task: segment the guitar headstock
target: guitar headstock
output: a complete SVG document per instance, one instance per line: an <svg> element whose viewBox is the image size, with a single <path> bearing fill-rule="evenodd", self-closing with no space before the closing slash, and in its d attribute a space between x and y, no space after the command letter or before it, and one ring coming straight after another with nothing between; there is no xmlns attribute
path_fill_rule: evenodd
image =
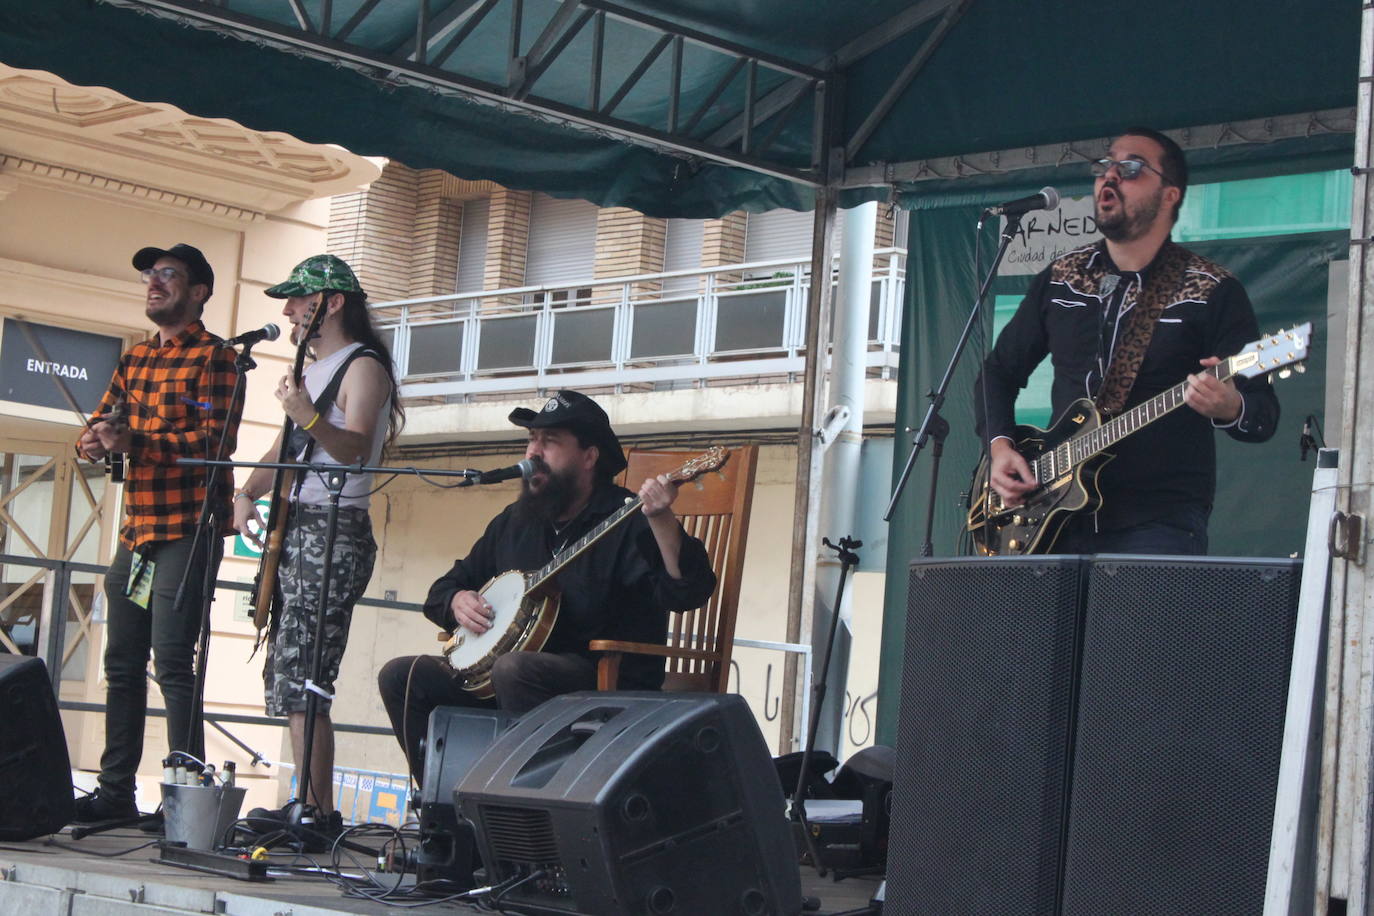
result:
<svg viewBox="0 0 1374 916"><path fill-rule="evenodd" d="M305 358L309 350L310 342L317 337L320 327L327 312L325 305L328 295L322 295L309 308L304 321L301 324L302 330L297 340L297 352L294 365L294 376L299 380L301 376Z"/></svg>
<svg viewBox="0 0 1374 916"><path fill-rule="evenodd" d="M723 467L728 460L729 454L725 447L715 446L698 456L689 460L676 469L666 475L671 482L682 483L694 480L702 475Z"/></svg>
<svg viewBox="0 0 1374 916"><path fill-rule="evenodd" d="M1289 329L1265 336L1249 344L1229 360L1231 374L1254 377L1277 371L1285 378L1290 370L1304 371L1303 362L1308 356L1313 326L1309 321Z"/></svg>

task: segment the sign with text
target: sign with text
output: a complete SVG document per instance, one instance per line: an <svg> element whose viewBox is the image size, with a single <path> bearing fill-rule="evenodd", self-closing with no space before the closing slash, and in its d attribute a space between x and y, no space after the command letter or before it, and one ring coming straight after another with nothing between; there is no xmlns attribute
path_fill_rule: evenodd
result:
<svg viewBox="0 0 1374 916"><path fill-rule="evenodd" d="M0 335L0 400L41 407L54 408L70 415L70 407L57 382L65 386L83 413L92 414L108 386L124 346L124 341L117 337L28 322L28 331L38 346L33 346L18 321L5 317Z"/></svg>
<svg viewBox="0 0 1374 916"><path fill-rule="evenodd" d="M1055 210L1029 212L1022 217L1019 229L1008 248L999 273L1004 276L1031 275L1037 274L1055 259L1071 251L1098 241L1101 237L1094 216L1093 200L1091 194L1079 197L1064 198ZM1005 230L1005 218L1000 226Z"/></svg>
<svg viewBox="0 0 1374 916"><path fill-rule="evenodd" d="M232 554L237 557L254 558L260 558L262 554L262 548L239 533L233 539ZM263 519L263 524L260 528L250 517L249 526L258 537L265 540L271 527L270 516L270 502L265 499L261 499L256 502L257 508Z"/></svg>

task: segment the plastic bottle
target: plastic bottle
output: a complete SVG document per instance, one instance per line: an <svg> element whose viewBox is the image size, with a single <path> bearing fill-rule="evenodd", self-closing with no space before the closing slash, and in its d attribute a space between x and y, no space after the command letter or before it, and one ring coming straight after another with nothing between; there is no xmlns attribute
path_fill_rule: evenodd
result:
<svg viewBox="0 0 1374 916"><path fill-rule="evenodd" d="M221 777L222 783L225 788L233 788L235 784L236 774L236 764L232 761L226 761L221 771Z"/></svg>
<svg viewBox="0 0 1374 916"><path fill-rule="evenodd" d="M175 769L173 765L172 758L168 757L163 759L162 763L163 771L162 782L165 784L172 784L175 780Z"/></svg>

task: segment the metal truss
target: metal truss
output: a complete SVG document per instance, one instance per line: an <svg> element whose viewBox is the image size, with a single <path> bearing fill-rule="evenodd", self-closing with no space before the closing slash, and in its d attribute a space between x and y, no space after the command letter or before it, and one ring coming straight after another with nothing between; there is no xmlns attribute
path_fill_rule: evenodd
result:
<svg viewBox="0 0 1374 916"><path fill-rule="evenodd" d="M334 0L100 0L111 5L128 8L349 67L387 85L412 85L605 135L679 157L712 161L811 186L831 185L911 83L933 50L973 0L920 0L819 63L802 64L605 0L416 0L406 38L387 47L362 43L361 34L396 33L396 3L365 0L346 16L336 13ZM837 77L849 64L938 17L942 17L900 75L850 137L839 136ZM468 43L482 24L506 24L504 83L477 75L480 63L490 67L492 46L486 42L478 55ZM582 102L575 104L539 91L551 68L562 61L564 76L574 63L585 82ZM608 67L607 22L622 45L645 49L627 74L622 57ZM625 105L632 92L647 88L651 71L656 92L667 86L661 105ZM803 148L778 149L779 136L789 126L807 136Z"/></svg>
<svg viewBox="0 0 1374 916"><path fill-rule="evenodd" d="M894 163L880 163L848 169L841 182L842 187L898 186L928 181L1010 173L1055 166L1080 165L1085 177L1089 161L1105 154L1113 138L1108 136L1082 140ZM1355 129L1356 108L1350 107L1170 130L1166 131L1185 151L1264 143L1325 134L1353 133Z"/></svg>

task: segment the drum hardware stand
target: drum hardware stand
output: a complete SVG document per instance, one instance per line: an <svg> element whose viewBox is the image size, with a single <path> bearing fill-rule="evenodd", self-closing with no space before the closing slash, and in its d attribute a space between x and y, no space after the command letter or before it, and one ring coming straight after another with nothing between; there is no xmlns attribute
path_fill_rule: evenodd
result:
<svg viewBox="0 0 1374 916"><path fill-rule="evenodd" d="M805 815L805 791L808 780L810 763L814 751L821 709L827 690L827 677L839 622L846 581L851 570L858 562L858 555L853 551L863 545L860 541L844 535L837 545L822 537L823 545L835 551L841 567L826 645L818 679L813 685L812 711L797 784L794 790L789 808L790 815L801 828L808 855L819 876L824 877L827 871Z"/></svg>
<svg viewBox="0 0 1374 916"><path fill-rule="evenodd" d="M464 478L457 486L470 486L481 481L483 472L471 469L449 470L377 467L365 466L361 461L353 465L325 463L207 461L196 459L178 459L179 465L208 467L289 469L304 473L317 473L323 477L329 496L322 578L316 610L309 678L306 683L306 702L302 759L296 762L298 773L297 791L287 803L288 829L295 831L299 828L312 829L316 825L319 813L309 801L315 724L320 698L324 693L318 685L321 672L326 611L328 607L330 578L333 566L332 554L336 538L339 502L348 474L373 473L398 475L404 473L430 477L448 476ZM202 633L202 652L208 648L209 622L207 618ZM365 847L356 847L357 851L370 852ZM205 608L208 619L209 601L207 597Z"/></svg>

